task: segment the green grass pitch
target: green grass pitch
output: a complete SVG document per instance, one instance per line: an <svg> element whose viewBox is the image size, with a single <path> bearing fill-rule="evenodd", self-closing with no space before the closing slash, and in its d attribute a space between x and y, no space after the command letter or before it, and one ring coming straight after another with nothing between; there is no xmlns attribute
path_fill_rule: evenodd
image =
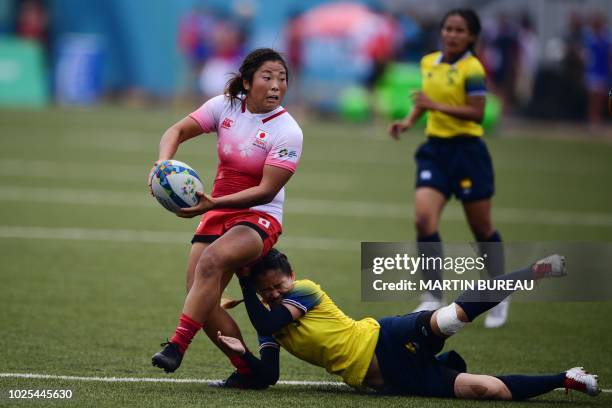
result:
<svg viewBox="0 0 612 408"><path fill-rule="evenodd" d="M174 328L184 299L184 279L189 240L198 220L182 220L165 211L146 193L145 178L156 156L159 139L166 127L183 116L180 112L104 109L90 110L0 111L0 278L0 373L25 373L93 377L144 377L194 379L219 379L232 372L228 361L199 333L178 372L167 377L150 365L150 358ZM383 123L356 125L312 121L303 123L305 137L302 164L288 186L284 234L278 246L288 254L299 276L316 280L345 312L355 318L406 313L417 303L413 298L403 303L364 303L360 302L359 241L414 241L412 222L414 167L412 154L424 137L416 130L398 143L385 136ZM520 137L487 139L494 161L498 191L494 200L494 220L506 241L612 241L612 144L590 140L553 140L526 133ZM606 393L595 399L574 393L554 392L526 403L475 402L399 397L381 397L328 386L278 385L265 392L221 390L194 383L124 383L0 377L0 406L58 405L81 406L228 406L399 406L406 407L529 406L612 406L612 394ZM508 325L498 330L485 330L480 320L447 342L447 349L458 349L467 360L469 371L493 374L524 373L554 373L580 364L599 375L602 388L612 389L612 330L610 326L612 303L515 303L511 307ZM183 145L175 157L195 167L210 187L216 166L215 136L202 136ZM339 379L281 352L281 380L335 381ZM446 241L465 242L472 239L458 203L451 201L442 219L441 234ZM9 400L10 389L72 389L73 400ZM257 340L242 306L231 311L253 349ZM228 294L238 296L238 287L232 283Z"/></svg>

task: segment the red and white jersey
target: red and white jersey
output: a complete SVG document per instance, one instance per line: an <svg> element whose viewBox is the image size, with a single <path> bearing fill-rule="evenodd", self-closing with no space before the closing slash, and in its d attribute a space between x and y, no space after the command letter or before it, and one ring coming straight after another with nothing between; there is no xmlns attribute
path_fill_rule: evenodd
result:
<svg viewBox="0 0 612 408"><path fill-rule="evenodd" d="M281 106L270 112L263 114L252 114L246 108L246 103L237 101L231 107L229 98L222 94L209 100L190 115L201 127L205 133L217 132L218 166L212 193L212 197L220 197L241 191L259 185L262 178L264 165L276 166L294 172L301 156L303 136L301 128L289 113ZM282 215L285 192L283 187L270 203L253 207L251 209L265 212L273 216L282 224Z"/></svg>

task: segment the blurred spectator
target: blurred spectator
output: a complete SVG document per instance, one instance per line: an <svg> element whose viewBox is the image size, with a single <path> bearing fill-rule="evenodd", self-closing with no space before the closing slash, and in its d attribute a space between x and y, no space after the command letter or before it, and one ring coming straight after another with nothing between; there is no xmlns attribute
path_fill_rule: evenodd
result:
<svg viewBox="0 0 612 408"><path fill-rule="evenodd" d="M205 62L200 72L199 81L199 87L202 95L206 99L223 93L226 83L230 78L232 72L236 72L239 68L243 52L243 38L239 29L230 23L222 22L217 22L215 26L215 31L212 39L213 49L212 55L209 60Z"/></svg>
<svg viewBox="0 0 612 408"><path fill-rule="evenodd" d="M196 7L190 11L180 19L178 40L180 49L186 60L188 72L187 73L187 93L192 96L198 93L197 86L199 74L204 64L211 56L213 52L212 41L216 20L212 14L201 8Z"/></svg>
<svg viewBox="0 0 612 408"><path fill-rule="evenodd" d="M39 43L46 52L48 49L48 39L49 15L45 3L41 0L21 0L18 5L16 29L16 35L21 38L31 40Z"/></svg>
<svg viewBox="0 0 612 408"><path fill-rule="evenodd" d="M222 93L231 73L237 70L244 51L245 38L248 34L250 10L249 3L235 3L234 15L228 16L218 16L204 9L196 7L185 15L180 21L179 30L179 45L188 65L188 93L199 100L202 96L209 98Z"/></svg>
<svg viewBox="0 0 612 408"><path fill-rule="evenodd" d="M533 88L533 84L539 63L539 41L530 16L526 11L520 16L520 24L518 34L519 58L519 64L516 87L516 93L518 101L521 107L525 107L530 101Z"/></svg>
<svg viewBox="0 0 612 408"><path fill-rule="evenodd" d="M410 13L406 11L397 15L397 21L399 33L401 37L397 58L402 61L418 63L424 54L422 47L422 30L420 25Z"/></svg>
<svg viewBox="0 0 612 408"><path fill-rule="evenodd" d="M582 17L577 12L573 12L569 15L568 28L568 32L565 34L564 39L565 50L562 64L570 74L571 80L582 85L584 82L583 73L584 75L584 50L583 46L584 28Z"/></svg>
<svg viewBox="0 0 612 408"><path fill-rule="evenodd" d="M519 60L519 43L517 31L507 14L503 13L498 15L496 31L491 44L493 53L489 62L492 73L492 79L495 91L501 97L504 110L506 112L516 103L516 83Z"/></svg>
<svg viewBox="0 0 612 408"><path fill-rule="evenodd" d="M588 118L590 126L597 126L601 124L602 117L605 111L607 94L610 83L610 78L612 74L611 64L612 52L612 41L606 25L605 19L601 13L595 13L591 18L590 29L586 30L584 38L585 58L585 77L588 94Z"/></svg>
<svg viewBox="0 0 612 408"><path fill-rule="evenodd" d="M371 30L363 30L367 37L365 44L365 51L367 56L371 62L371 67L370 72L366 79L366 86L372 90L374 86L387 67L393 60L397 53L397 50L401 42L401 33L400 28L396 20L390 13L386 13L380 10L371 8L372 13L379 18L372 18L370 22Z"/></svg>

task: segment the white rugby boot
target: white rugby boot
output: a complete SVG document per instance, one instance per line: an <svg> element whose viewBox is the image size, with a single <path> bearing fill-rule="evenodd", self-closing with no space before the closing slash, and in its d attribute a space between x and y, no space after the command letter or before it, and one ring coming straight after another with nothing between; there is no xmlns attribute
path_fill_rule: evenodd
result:
<svg viewBox="0 0 612 408"><path fill-rule="evenodd" d="M566 378L564 382L564 385L566 392L570 390L576 390L585 393L590 396L597 396L601 391L598 385L598 376L589 373L584 370L583 367L575 367L565 371Z"/></svg>
<svg viewBox="0 0 612 408"><path fill-rule="evenodd" d="M426 292L421 295L420 300L421 298L421 302L412 312L414 313L422 311L436 310L445 305L442 300L443 299L433 296L430 292Z"/></svg>
<svg viewBox="0 0 612 408"><path fill-rule="evenodd" d="M507 322L510 299L506 298L497 305L490 310L487 315L484 324L484 328L498 328L504 325Z"/></svg>
<svg viewBox="0 0 612 408"><path fill-rule="evenodd" d="M561 255L556 254L544 258L536 262L532 267L535 279L540 279L546 277L562 277L567 275L566 266L566 262L565 257Z"/></svg>

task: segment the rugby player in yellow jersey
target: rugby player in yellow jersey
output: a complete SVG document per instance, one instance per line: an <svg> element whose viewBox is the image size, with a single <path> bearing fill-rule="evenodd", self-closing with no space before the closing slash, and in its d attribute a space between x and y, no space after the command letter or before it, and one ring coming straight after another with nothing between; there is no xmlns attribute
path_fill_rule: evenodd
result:
<svg viewBox="0 0 612 408"><path fill-rule="evenodd" d="M411 128L424 113L428 113L426 131L427 141L421 145L415 155L417 166L415 200L415 222L419 252L429 256L442 256L441 238L438 230L439 220L445 205L453 195L462 202L467 221L476 240L480 245L482 254L487 253L487 270L490 277L503 274L503 252L501 235L493 226L491 218L491 198L494 193L494 177L491 158L482 138L483 130L481 124L484 114L486 95L485 70L473 52L482 26L478 16L472 9L456 9L448 12L441 21L441 36L442 50L425 56L421 59L422 91L414 94L414 107L405 119L391 124L388 132L397 140L401 133ZM500 327L507 320L508 304L506 300L490 311L485 322L485 327ZM415 311L435 309L443 305L441 290L433 290L424 294L422 302ZM422 271L427 280L440 281L442 271L434 269Z"/></svg>
<svg viewBox="0 0 612 408"><path fill-rule="evenodd" d="M597 376L586 373L580 366L555 375L533 376L491 376L466 373L466 363L455 350L438 355L446 339L507 296L509 292L466 291L453 303L436 311L425 311L380 319L367 318L356 321L345 315L316 283L309 280L295 280L295 275L285 255L274 249L251 268L250 276L240 278L246 309L259 337L261 359L254 357L238 339L218 334L219 343L241 355L255 375L249 378L250 383L242 381L237 371L221 386L240 388L265 388L276 383L279 377L279 347L284 348L299 359L324 368L329 372L341 376L345 383L359 389L369 388L382 393L452 398L522 400L562 387L579 390L593 396L599 394ZM495 278L511 281L565 276L565 261L562 256L552 255L521 270ZM256 293L268 304L268 309L261 303Z"/></svg>

